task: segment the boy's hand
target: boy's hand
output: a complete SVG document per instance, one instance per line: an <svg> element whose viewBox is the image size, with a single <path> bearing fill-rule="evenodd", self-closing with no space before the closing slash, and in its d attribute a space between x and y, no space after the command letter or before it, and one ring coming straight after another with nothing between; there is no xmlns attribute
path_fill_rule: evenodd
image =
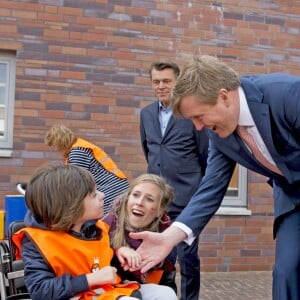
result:
<svg viewBox="0 0 300 300"><path fill-rule="evenodd" d="M107 266L100 269L96 272L90 273L86 275L89 286L90 287L92 288L93 286L107 284L113 284L117 283L117 270L115 267L109 266Z"/></svg>

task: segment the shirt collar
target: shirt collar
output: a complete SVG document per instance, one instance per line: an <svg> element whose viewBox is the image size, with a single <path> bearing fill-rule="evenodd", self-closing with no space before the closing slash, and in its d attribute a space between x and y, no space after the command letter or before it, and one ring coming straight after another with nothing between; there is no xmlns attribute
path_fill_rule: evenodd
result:
<svg viewBox="0 0 300 300"><path fill-rule="evenodd" d="M254 121L251 114L249 107L247 103L245 94L243 89L241 88L243 87L238 87L238 92L240 103L240 113L239 118L238 125L250 127L255 125Z"/></svg>
<svg viewBox="0 0 300 300"><path fill-rule="evenodd" d="M159 109L162 110L166 110L164 111L170 112L172 109L172 105L170 104L166 109L160 101L159 102Z"/></svg>

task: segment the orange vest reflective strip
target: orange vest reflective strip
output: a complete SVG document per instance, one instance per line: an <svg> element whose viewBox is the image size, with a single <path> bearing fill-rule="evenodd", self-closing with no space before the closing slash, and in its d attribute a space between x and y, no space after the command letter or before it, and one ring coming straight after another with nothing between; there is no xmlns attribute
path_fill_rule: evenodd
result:
<svg viewBox="0 0 300 300"><path fill-rule="evenodd" d="M118 177L122 179L126 179L126 175L119 169L118 168L114 161L100 148L91 143L80 138L77 138L76 142L72 145L71 149L77 147L79 147L91 149L96 160L108 171L114 174Z"/></svg>
<svg viewBox="0 0 300 300"><path fill-rule="evenodd" d="M149 272L147 275L146 279L146 283L152 283L159 284L159 283L161 279L163 274L163 270L159 269L158 270L154 270Z"/></svg>
<svg viewBox="0 0 300 300"><path fill-rule="evenodd" d="M90 273L106 266L110 266L110 263L113 256L113 250L110 246L108 231L110 227L105 223L98 220L97 225L102 231L102 235L100 240L85 240L76 238L66 232L53 231L27 227L22 229L13 236L13 240L20 250L21 242L25 232L30 236L31 240L35 243L45 259L52 268L56 276L60 276L67 272L73 276ZM135 283L127 284L121 284L119 275L116 285L108 284L102 285L95 287L95 291L88 291L79 295L79 299L91 300L92 299L104 300L114 300L121 296L130 296L133 292L139 288L139 284Z"/></svg>

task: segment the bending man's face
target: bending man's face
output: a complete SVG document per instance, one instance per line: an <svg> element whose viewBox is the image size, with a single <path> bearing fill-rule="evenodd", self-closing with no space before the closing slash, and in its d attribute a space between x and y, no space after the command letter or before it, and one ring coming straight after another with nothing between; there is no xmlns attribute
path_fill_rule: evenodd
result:
<svg viewBox="0 0 300 300"><path fill-rule="evenodd" d="M186 96L181 99L180 106L180 111L184 118L190 119L198 130L205 128L209 129L215 132L219 137L224 138L231 134L236 128L238 122L239 112L239 102L234 99L235 95L231 92L226 91L225 94L219 94L216 104L206 104L199 101L195 95Z"/></svg>

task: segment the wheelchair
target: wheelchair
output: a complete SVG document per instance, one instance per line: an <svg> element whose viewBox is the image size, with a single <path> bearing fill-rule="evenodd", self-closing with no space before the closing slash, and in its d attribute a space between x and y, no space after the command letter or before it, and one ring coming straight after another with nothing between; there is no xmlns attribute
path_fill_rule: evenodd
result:
<svg viewBox="0 0 300 300"><path fill-rule="evenodd" d="M31 299L27 291L24 281L24 264L22 260L16 258L16 247L12 240L12 235L22 228L25 227L25 223L22 221L13 221L8 228L7 240L0 240L0 290L1 300L24 300ZM17 189L21 194L25 195L26 185L22 183L17 185Z"/></svg>

